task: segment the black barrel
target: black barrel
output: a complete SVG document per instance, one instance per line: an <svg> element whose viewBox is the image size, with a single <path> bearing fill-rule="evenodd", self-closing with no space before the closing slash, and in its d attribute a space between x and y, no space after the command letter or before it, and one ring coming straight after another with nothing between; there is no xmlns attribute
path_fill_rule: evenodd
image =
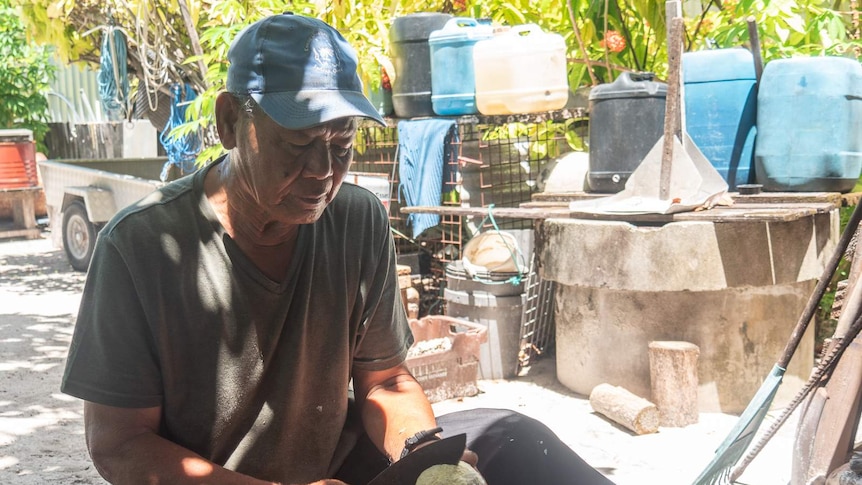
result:
<svg viewBox="0 0 862 485"><path fill-rule="evenodd" d="M430 46L428 42L431 32L442 28L452 16L448 14L425 12L395 18L390 29L390 43L395 71L395 78L392 82L392 104L396 116L402 118L434 116L432 103Z"/></svg>
<svg viewBox="0 0 862 485"><path fill-rule="evenodd" d="M654 73L632 73L624 72L612 83L599 85L592 89L589 98L590 108L589 123L590 156L589 160L588 185L591 192L614 193L621 191L629 177L663 134L665 104L667 84L654 81Z"/></svg>

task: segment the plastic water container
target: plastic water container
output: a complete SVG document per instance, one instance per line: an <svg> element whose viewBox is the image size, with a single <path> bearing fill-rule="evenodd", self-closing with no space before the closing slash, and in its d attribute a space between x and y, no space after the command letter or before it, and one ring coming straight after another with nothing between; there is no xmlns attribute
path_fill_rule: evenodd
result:
<svg viewBox="0 0 862 485"><path fill-rule="evenodd" d="M477 113L473 56L474 45L479 41L493 37L493 27L481 24L472 18L453 18L446 23L444 27L431 33L429 37L431 64L432 108L437 115L461 115Z"/></svg>
<svg viewBox="0 0 862 485"><path fill-rule="evenodd" d="M683 81L684 81L686 130L691 138L704 155L728 183L730 190L735 190L736 186L752 182L756 116L756 77L753 56L749 50L742 48L699 51L684 53L682 57Z"/></svg>
<svg viewBox="0 0 862 485"><path fill-rule="evenodd" d="M631 174L640 164L662 135L663 131L667 84L654 81L654 73L635 73L623 72L615 81L594 87L589 94L590 116L589 131L590 147L587 183L591 192L614 193L622 190Z"/></svg>
<svg viewBox="0 0 862 485"><path fill-rule="evenodd" d="M566 64L566 46L562 36L552 33L545 33L535 24L516 25L507 31L476 43L473 52L475 75L476 101L479 112L486 115L500 115L549 111L563 108L568 100L568 84Z"/></svg>
<svg viewBox="0 0 862 485"><path fill-rule="evenodd" d="M758 133L755 145L755 161L756 181L769 191L813 191L846 192L852 190L862 170L862 66L855 60L835 57L812 57L774 60L765 65L758 95L757 119Z"/></svg>
<svg viewBox="0 0 862 485"><path fill-rule="evenodd" d="M410 118L434 115L431 98L430 54L428 40L431 33L443 27L452 16L448 14L425 12L395 18L390 29L390 44L395 72L395 77L392 81L392 102L395 115L402 118Z"/></svg>

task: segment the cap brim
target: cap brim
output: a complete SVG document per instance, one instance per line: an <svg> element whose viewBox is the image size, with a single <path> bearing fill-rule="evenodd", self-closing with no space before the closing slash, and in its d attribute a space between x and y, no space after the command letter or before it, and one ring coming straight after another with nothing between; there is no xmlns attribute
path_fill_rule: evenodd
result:
<svg viewBox="0 0 862 485"><path fill-rule="evenodd" d="M269 117L285 128L297 130L319 125L336 119L348 117L362 117L371 119L386 127L384 119L362 93L353 91L316 90L304 90L299 92L249 93Z"/></svg>

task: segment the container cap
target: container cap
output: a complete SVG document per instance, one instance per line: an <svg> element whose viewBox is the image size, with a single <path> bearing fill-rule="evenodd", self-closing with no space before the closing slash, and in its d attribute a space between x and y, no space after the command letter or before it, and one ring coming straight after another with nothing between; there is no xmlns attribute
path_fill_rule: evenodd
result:
<svg viewBox="0 0 862 485"><path fill-rule="evenodd" d="M391 42L427 41L432 32L439 29L445 25L448 20L454 18L450 14L427 12L421 12L399 17L394 19L389 33Z"/></svg>
<svg viewBox="0 0 862 485"><path fill-rule="evenodd" d="M431 32L429 39L429 44L443 43L457 41L477 41L483 39L489 38L493 36L493 27L488 24L480 24L477 20L467 17L457 17L449 20L441 29Z"/></svg>
<svg viewBox="0 0 862 485"><path fill-rule="evenodd" d="M590 90L589 101L607 99L641 97L666 97L667 89L667 84L654 81L654 73L646 72L635 73L627 72L623 72L614 82L598 85Z"/></svg>
<svg viewBox="0 0 862 485"><path fill-rule="evenodd" d="M683 53L682 59L683 83L697 83L742 80L756 80L755 66L753 56L749 50L744 48L730 48L726 49L716 49Z"/></svg>

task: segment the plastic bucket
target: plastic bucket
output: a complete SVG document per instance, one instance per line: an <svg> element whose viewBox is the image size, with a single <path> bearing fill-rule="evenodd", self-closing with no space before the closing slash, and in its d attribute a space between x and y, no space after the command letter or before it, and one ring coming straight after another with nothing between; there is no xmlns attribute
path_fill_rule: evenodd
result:
<svg viewBox="0 0 862 485"><path fill-rule="evenodd" d="M13 130L0 130L0 189L30 188L38 186L38 180L36 164L36 149L31 130L15 129Z"/></svg>

